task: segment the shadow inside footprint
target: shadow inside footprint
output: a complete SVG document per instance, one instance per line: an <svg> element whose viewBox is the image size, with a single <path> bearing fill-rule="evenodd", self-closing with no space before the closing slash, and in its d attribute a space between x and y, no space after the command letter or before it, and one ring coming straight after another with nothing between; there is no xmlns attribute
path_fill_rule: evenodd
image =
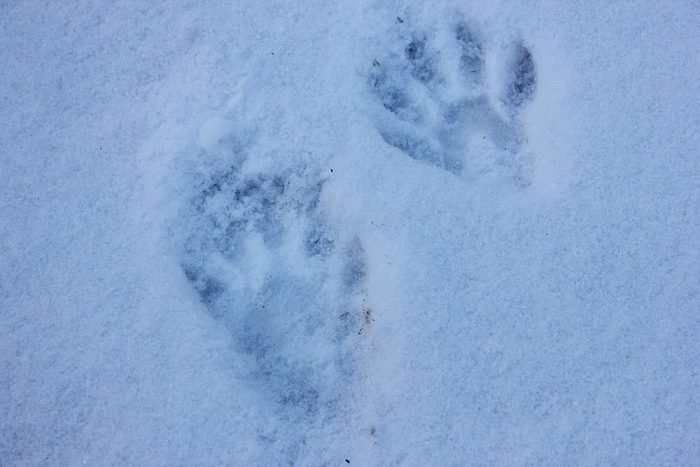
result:
<svg viewBox="0 0 700 467"><path fill-rule="evenodd" d="M511 109L516 110L520 108L531 99L536 89L536 77L534 64L532 55L528 48L521 44L515 46L510 59L510 84L508 87L505 98L506 103Z"/></svg>
<svg viewBox="0 0 700 467"><path fill-rule="evenodd" d="M385 142L401 151L413 159L430 163L437 166L454 173L458 173L462 166L455 161L445 160L444 153L439 146L432 144L427 140L408 134L402 133L382 132L381 135Z"/></svg>
<svg viewBox="0 0 700 467"><path fill-rule="evenodd" d="M435 52L425 50L427 46L427 41L425 37L420 37L416 36L405 48L405 53L406 57L411 64L411 73L414 78L423 83L427 83L432 80L436 73Z"/></svg>
<svg viewBox="0 0 700 467"><path fill-rule="evenodd" d="M463 73L463 77L473 86L480 84L482 80L483 69L484 65L482 42L477 38L477 34L464 22L459 22L455 31L455 37L460 46L460 67Z"/></svg>

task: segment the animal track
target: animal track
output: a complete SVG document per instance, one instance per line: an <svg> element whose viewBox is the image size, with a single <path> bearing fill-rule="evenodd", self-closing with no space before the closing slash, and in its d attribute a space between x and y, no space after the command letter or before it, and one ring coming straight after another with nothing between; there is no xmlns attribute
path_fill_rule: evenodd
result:
<svg viewBox="0 0 700 467"><path fill-rule="evenodd" d="M381 107L373 112L374 122L384 141L415 160L427 162L450 172L475 179L488 173L507 178L522 186L529 184L529 168L531 161L523 149L524 136L518 119L520 111L532 98L536 87L536 77L533 58L529 50L521 43L509 46L500 89L494 91L487 86L485 67L488 58L480 34L465 21L458 22L449 29L432 35L409 27L409 21L403 19L395 24L389 36L389 47L379 52L373 60L369 80L370 91Z"/></svg>
<svg viewBox="0 0 700 467"><path fill-rule="evenodd" d="M323 183L318 171L304 165L268 173L248 173L244 171L246 148L240 148L223 167L199 178L188 208L192 223L184 245L183 269L208 311L228 329L238 350L249 356L252 363L251 375L278 404L281 411L306 418L332 406L339 400L341 388L348 386L353 368L350 339L362 325L362 300L365 272L364 250L358 239L342 243L325 222L319 204ZM213 154L204 154L205 158L220 157Z"/></svg>

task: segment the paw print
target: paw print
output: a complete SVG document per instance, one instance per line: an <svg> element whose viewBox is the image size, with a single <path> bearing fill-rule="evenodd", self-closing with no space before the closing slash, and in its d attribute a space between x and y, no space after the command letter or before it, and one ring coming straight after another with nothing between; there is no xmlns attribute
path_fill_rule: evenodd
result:
<svg viewBox="0 0 700 467"><path fill-rule="evenodd" d="M377 105L371 113L376 127L385 142L412 159L424 162L469 179L493 176L511 181L521 186L528 186L531 159L524 149L525 136L519 118L521 111L533 97L536 89L536 75L533 57L528 48L520 43L510 45L504 55L505 62L498 80L486 79L487 54L481 34L464 20L430 34L410 26L407 19L395 24L385 47L373 59L368 81L371 94ZM493 81L500 83L497 90L493 88Z"/></svg>
<svg viewBox="0 0 700 467"><path fill-rule="evenodd" d="M250 374L276 403L280 412L311 420L316 414L336 403L341 396L337 388L349 385L353 374L352 338L361 321L365 268L364 249L359 240L339 241L324 217L319 203L325 182L316 166L300 163L263 172L249 172L243 169L248 157L249 147L223 142L230 147L225 160L216 152L203 148L202 157L213 169L197 174L186 211L191 223L183 243L181 263L185 276L212 317L229 331L234 347L251 362Z"/></svg>

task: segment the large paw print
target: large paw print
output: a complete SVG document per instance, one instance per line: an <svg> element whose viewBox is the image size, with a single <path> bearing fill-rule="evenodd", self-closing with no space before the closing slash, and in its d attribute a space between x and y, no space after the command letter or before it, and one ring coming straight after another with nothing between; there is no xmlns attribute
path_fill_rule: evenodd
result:
<svg viewBox="0 0 700 467"><path fill-rule="evenodd" d="M522 44L511 44L504 55L505 65L498 80L486 80L486 53L481 35L465 21L460 21L446 29L434 31L430 34L411 28L407 21L399 18L387 40L390 45L373 56L369 82L370 90L379 106L372 112L374 122L384 141L413 159L429 163L455 174L474 179L490 174L510 180L521 186L529 184L530 159L522 147L525 139L519 119L520 111L532 98L536 88L536 76L532 53ZM497 89L487 85L487 81L500 83Z"/></svg>
<svg viewBox="0 0 700 467"><path fill-rule="evenodd" d="M298 416L312 416L336 403L342 395L339 389L350 384L353 369L352 338L361 327L365 269L364 250L359 240L339 241L325 221L319 205L324 180L315 168L302 164L282 170L247 173L241 169L246 157L245 148L230 156L231 162L198 178L188 210L191 224L184 246L182 264L186 278L192 284L206 308L231 333L235 347L252 362L251 375L279 406L281 412ZM203 154L214 160L217 154Z"/></svg>

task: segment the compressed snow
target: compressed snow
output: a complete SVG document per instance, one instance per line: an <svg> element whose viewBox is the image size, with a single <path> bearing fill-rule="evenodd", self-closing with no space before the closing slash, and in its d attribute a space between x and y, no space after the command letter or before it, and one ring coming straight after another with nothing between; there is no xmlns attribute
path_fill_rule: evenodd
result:
<svg viewBox="0 0 700 467"><path fill-rule="evenodd" d="M218 465L696 465L700 456L700 306L699 45L700 10L692 2L595 5L566 2L366 2L261 2L34 4L6 4L0 16L0 169L5 181L0 187L0 464Z"/></svg>

